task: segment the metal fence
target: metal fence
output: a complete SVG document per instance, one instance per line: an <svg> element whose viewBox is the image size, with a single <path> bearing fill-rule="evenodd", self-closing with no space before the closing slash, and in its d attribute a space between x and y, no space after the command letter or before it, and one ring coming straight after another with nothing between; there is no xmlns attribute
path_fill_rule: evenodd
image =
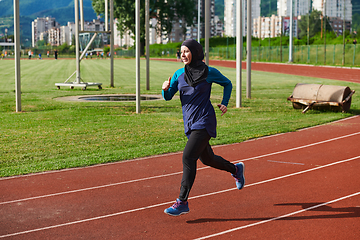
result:
<svg viewBox="0 0 360 240"><path fill-rule="evenodd" d="M355 44L345 44L345 55L344 52L344 45L338 44L340 45L327 45L293 46L293 62L296 63L312 64L327 65L343 65L343 58L344 60L344 65L349 66L360 66L360 48ZM260 47L252 47L252 61L279 62L289 62L289 50L288 46L279 47L281 46L266 47L262 46ZM236 57L236 47L219 47L210 49L210 58L217 59L230 59L234 60ZM243 51L243 61L246 57L246 49L244 46Z"/></svg>
<svg viewBox="0 0 360 240"><path fill-rule="evenodd" d="M337 45L313 45L307 46L302 45L298 46L293 46L293 62L298 63L320 65L343 65L343 58L345 66L355 66L360 67L360 48L355 44L345 44L345 53L343 55L344 45L339 44ZM252 47L252 61L275 62L289 62L289 50L288 46L276 46L268 47L263 46L259 47ZM227 47L220 47L210 48L209 55L211 60L212 59L236 60L236 48L234 45ZM176 58L176 53L177 49L150 49L150 57L165 57ZM116 57L135 57L135 50L116 50ZM246 60L246 49L244 46L243 51L243 60Z"/></svg>

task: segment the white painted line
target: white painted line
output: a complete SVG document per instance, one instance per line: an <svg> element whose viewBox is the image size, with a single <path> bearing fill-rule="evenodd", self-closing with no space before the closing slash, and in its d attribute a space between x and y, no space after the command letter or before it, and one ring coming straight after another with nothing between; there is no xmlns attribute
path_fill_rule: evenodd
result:
<svg viewBox="0 0 360 240"><path fill-rule="evenodd" d="M287 162L279 161L267 160L268 162L279 163L289 164L300 165L306 165L302 163Z"/></svg>
<svg viewBox="0 0 360 240"><path fill-rule="evenodd" d="M345 199L350 198L355 196L360 195L360 191L356 193L352 194L339 198L329 201L325 203L320 204L304 209L290 213L277 217L261 221L250 224L235 228L231 229L225 231L210 235L194 239L197 240L201 240L219 236L222 235L232 232L247 228L258 225L262 224L281 219L289 217L303 212L311 210L317 208L334 203Z"/></svg>
<svg viewBox="0 0 360 240"><path fill-rule="evenodd" d="M0 238L10 237L30 233L51 229L57 228L65 226L74 225L80 223L88 222L116 216L148 209L159 207L165 205L169 205L173 203L173 201L169 202L166 202L152 205L133 209L128 210L116 213L106 215L90 218L77 221L60 224L31 230L20 232L5 235L1 235ZM355 160L360 159L360 155L352 158L343 160L322 166L290 174L274 178L266 180L251 184L246 185L243 187L249 187L266 183L278 180L297 175L309 172L339 164ZM223 193L235 190L239 190L236 188L230 188L232 189L227 189L219 191L201 195L190 197L189 200ZM256 223L251 225L257 225Z"/></svg>
<svg viewBox="0 0 360 240"><path fill-rule="evenodd" d="M110 187L131 183L137 182L166 177L182 174L182 170L181 172L177 172L168 174L160 175L144 178L115 183L86 188L68 191L50 194L33 197L14 200L2 202L0 202L0 205L3 205L13 203L26 201L39 199L42 198L52 197L62 195L80 192ZM288 152L305 148L315 146L317 145L334 141L353 136L358 135L360 134L360 132L356 132L358 133L354 133L347 135L326 140L293 148L288 149L272 153L257 156L233 161L233 163L238 162L242 162L261 158L275 155ZM203 168L198 168L197 171L210 168L211 167L201 167Z"/></svg>

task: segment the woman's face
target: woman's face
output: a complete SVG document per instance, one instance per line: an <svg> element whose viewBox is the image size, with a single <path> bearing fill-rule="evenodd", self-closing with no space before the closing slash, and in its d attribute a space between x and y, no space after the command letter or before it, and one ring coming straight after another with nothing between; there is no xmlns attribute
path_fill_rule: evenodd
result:
<svg viewBox="0 0 360 240"><path fill-rule="evenodd" d="M185 65L189 65L191 63L192 57L191 51L190 51L188 47L184 46L181 46L181 57L182 61Z"/></svg>

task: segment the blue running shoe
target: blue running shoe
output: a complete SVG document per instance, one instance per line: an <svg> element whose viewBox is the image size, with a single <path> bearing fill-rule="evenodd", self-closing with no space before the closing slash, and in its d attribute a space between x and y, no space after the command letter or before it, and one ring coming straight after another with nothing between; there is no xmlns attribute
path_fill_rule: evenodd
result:
<svg viewBox="0 0 360 240"><path fill-rule="evenodd" d="M185 214L189 212L188 202L186 201L187 202L180 201L178 198L175 203L170 207L164 210L164 214L165 213L172 216L178 216L182 214Z"/></svg>
<svg viewBox="0 0 360 240"><path fill-rule="evenodd" d="M241 161L240 163L235 164L236 169L236 173L234 174L230 174L235 178L236 182L236 185L239 190L240 190L244 187L245 183L244 170L244 165Z"/></svg>

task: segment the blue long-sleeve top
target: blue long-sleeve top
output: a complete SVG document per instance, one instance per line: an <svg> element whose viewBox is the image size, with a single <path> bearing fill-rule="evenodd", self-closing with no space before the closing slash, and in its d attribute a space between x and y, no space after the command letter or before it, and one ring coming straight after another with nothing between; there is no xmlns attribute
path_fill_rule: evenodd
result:
<svg viewBox="0 0 360 240"><path fill-rule="evenodd" d="M195 130L206 129L209 135L214 138L216 137L216 117L215 112L210 100L211 89L212 83L216 83L224 87L223 97L221 104L227 106L231 95L232 87L231 81L222 74L215 68L209 67L207 79L193 87L190 87L186 82L184 78L184 68L177 70L171 78L170 86L167 91L162 91L163 98L168 101L179 91L182 107L184 126L186 136L189 137L191 130Z"/></svg>

